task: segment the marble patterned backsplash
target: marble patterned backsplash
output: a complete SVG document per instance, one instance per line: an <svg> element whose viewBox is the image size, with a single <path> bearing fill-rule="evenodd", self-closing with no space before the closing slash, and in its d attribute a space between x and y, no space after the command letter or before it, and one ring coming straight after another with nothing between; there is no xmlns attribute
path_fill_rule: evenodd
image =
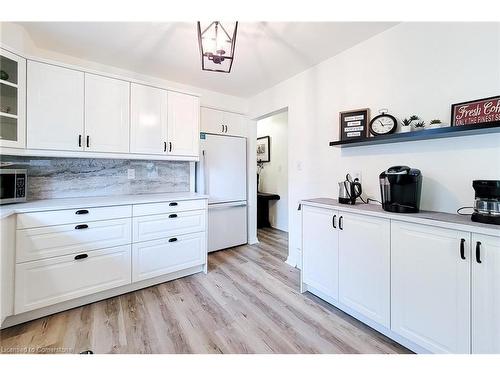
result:
<svg viewBox="0 0 500 375"><path fill-rule="evenodd" d="M1 156L0 159L2 165L7 162L15 164L7 168L28 169L28 200L115 195L153 193L184 192L189 191L190 177L190 166L188 162L108 159L52 158L12 156ZM135 169L135 179L128 179L128 169Z"/></svg>

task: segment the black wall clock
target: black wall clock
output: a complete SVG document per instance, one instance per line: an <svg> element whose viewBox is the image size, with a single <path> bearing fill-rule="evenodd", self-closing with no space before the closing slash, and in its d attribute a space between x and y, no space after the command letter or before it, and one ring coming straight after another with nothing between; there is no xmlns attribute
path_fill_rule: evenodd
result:
<svg viewBox="0 0 500 375"><path fill-rule="evenodd" d="M391 134L395 132L397 128L397 120L394 116L390 115L384 111L381 111L381 114L375 117L370 121L369 130L372 135L377 136L382 135Z"/></svg>

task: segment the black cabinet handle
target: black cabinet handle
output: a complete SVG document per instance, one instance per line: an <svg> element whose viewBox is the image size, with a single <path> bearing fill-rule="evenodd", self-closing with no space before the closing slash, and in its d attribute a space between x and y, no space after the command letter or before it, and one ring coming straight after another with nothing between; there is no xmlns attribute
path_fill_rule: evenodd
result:
<svg viewBox="0 0 500 375"><path fill-rule="evenodd" d="M224 133L225 132L223 123L221 126L222 128L222 132Z"/></svg>
<svg viewBox="0 0 500 375"><path fill-rule="evenodd" d="M343 216L340 216L339 221L339 227L342 231L343 229Z"/></svg>
<svg viewBox="0 0 500 375"><path fill-rule="evenodd" d="M333 228L337 229L335 228L337 228L336 225L336 216L338 215L334 215L332 218L332 222Z"/></svg>
<svg viewBox="0 0 500 375"><path fill-rule="evenodd" d="M462 260L465 260L466 259L465 254L465 239L462 238L460 244L460 255Z"/></svg>
<svg viewBox="0 0 500 375"><path fill-rule="evenodd" d="M78 255L77 255L73 258L76 260L84 259L88 257L88 254L80 254Z"/></svg>
<svg viewBox="0 0 500 375"><path fill-rule="evenodd" d="M80 215L87 214L90 212L87 210L78 210L74 213L77 215Z"/></svg>
<svg viewBox="0 0 500 375"><path fill-rule="evenodd" d="M78 141L78 146L81 147L82 147L82 136L83 135L79 134Z"/></svg>
<svg viewBox="0 0 500 375"><path fill-rule="evenodd" d="M176 218L179 216L176 214L171 214L170 213L169 218Z"/></svg>
<svg viewBox="0 0 500 375"><path fill-rule="evenodd" d="M482 242L478 241L476 243L476 262L478 263L482 263L481 259L480 258L480 251L481 243Z"/></svg>
<svg viewBox="0 0 500 375"><path fill-rule="evenodd" d="M171 202L170 201L169 206L176 206L179 204L176 202Z"/></svg>
<svg viewBox="0 0 500 375"><path fill-rule="evenodd" d="M83 229L87 229L88 227L88 225L86 224L79 224L81 225L76 225L75 228L77 230Z"/></svg>
<svg viewBox="0 0 500 375"><path fill-rule="evenodd" d="M177 240L177 238L171 238L167 241L172 242L176 242Z"/></svg>
<svg viewBox="0 0 500 375"><path fill-rule="evenodd" d="M164 141L164 152L168 151L167 150L167 143L168 142Z"/></svg>
<svg viewBox="0 0 500 375"><path fill-rule="evenodd" d="M86 137L86 146L87 148L90 147L90 138L88 134Z"/></svg>
<svg viewBox="0 0 500 375"><path fill-rule="evenodd" d="M169 142L169 152L173 151L172 150L172 142Z"/></svg>
<svg viewBox="0 0 500 375"><path fill-rule="evenodd" d="M228 129L227 125L225 125L225 133L227 133Z"/></svg>

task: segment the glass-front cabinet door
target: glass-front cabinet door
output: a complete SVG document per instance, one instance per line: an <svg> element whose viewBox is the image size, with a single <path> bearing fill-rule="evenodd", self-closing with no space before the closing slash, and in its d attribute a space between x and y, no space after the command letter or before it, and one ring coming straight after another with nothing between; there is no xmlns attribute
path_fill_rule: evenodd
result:
<svg viewBox="0 0 500 375"><path fill-rule="evenodd" d="M0 146L5 147L25 148L25 118L26 66L26 60L5 50L0 48Z"/></svg>

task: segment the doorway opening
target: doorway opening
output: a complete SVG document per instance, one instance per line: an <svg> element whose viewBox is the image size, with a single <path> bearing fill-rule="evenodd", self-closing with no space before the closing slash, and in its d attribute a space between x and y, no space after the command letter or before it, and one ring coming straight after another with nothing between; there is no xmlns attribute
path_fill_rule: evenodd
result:
<svg viewBox="0 0 500 375"><path fill-rule="evenodd" d="M274 113L257 121L257 206L257 237L264 242L275 241L283 244L288 241L288 224L289 220L288 195L288 111L286 109ZM284 254L285 261L288 254Z"/></svg>

